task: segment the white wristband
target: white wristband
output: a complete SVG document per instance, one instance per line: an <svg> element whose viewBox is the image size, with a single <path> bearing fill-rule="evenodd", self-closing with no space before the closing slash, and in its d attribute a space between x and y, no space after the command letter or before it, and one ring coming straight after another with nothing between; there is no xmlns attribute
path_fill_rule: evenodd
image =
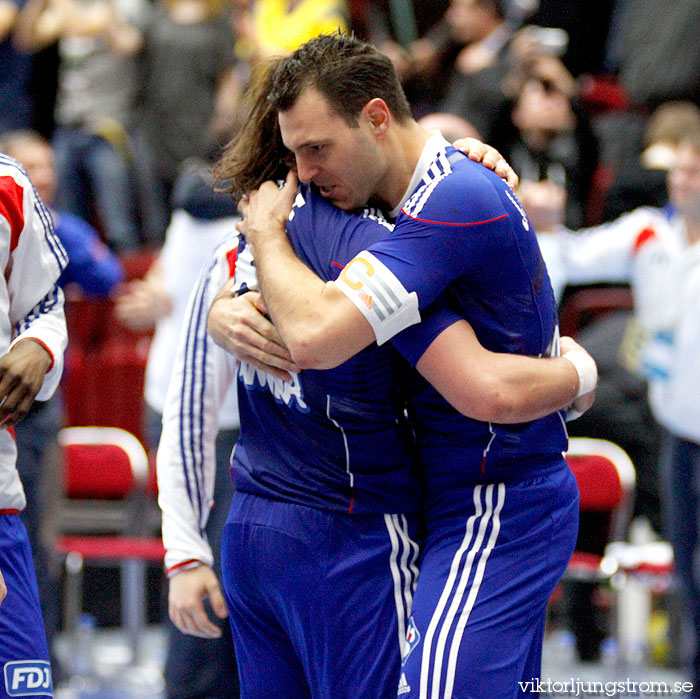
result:
<svg viewBox="0 0 700 699"><path fill-rule="evenodd" d="M561 356L570 361L576 369L579 380L579 388L576 397L577 398L590 392L596 388L598 380L597 367L595 362L589 354L579 350L573 350Z"/></svg>
<svg viewBox="0 0 700 699"><path fill-rule="evenodd" d="M575 409L572 405L567 408L565 412L565 421L568 422L575 420L582 416L584 413Z"/></svg>

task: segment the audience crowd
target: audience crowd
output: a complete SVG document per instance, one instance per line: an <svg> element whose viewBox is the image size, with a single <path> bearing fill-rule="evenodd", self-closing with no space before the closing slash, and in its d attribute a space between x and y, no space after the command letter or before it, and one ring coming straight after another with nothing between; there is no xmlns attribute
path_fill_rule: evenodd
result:
<svg viewBox="0 0 700 699"><path fill-rule="evenodd" d="M598 268L587 273L562 267L561 231L601 225L641 206L666 207L666 173L675 169L678 146L689 133L700 130L700 4L674 0L604 0L600 2L539 0L81 0L0 0L0 139L6 151L24 162L39 189L41 174L31 174L33 147L55 168L46 202L60 225L85 238L83 245L111 275L99 288L81 280L98 276L81 270L66 281L70 294L123 296L117 311L124 324L139 325L139 303L150 306L149 324L169 315L166 255L140 286L119 285L122 273L113 255L156 254L186 214L176 195L193 168L214 160L237 127L239 99L253 66L266 57L289 51L319 32L352 31L379 47L394 62L416 116L430 129L440 129L447 138L474 135L497 147L521 177L519 195L542 238L542 249L562 305L577 284L627 284L635 279ZM664 531L657 464L662 438L646 403L646 379L617 358L634 310L613 324L586 327L589 351L599 354L602 387L597 405L571 432L612 439L628 450L638 469L639 493L634 514L647 518L658 535L673 539L673 532ZM579 609L589 603L578 594L573 616L587 628L576 628L581 657L596 658L603 635ZM195 219L218 219L236 213L214 199L203 206L222 206L221 213L194 213ZM698 588L687 583L690 609L700 608ZM700 660L696 660L693 679L700 681ZM695 325L700 328L700 311L695 303ZM692 443L694 435L675 435Z"/></svg>

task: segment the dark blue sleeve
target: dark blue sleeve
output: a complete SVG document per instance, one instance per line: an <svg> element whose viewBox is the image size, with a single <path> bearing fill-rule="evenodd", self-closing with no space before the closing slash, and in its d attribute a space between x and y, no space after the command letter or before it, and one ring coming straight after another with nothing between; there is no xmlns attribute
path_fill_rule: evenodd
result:
<svg viewBox="0 0 700 699"><path fill-rule="evenodd" d="M439 336L441 332L459 320L463 320L463 316L447 305L444 294L421 313L421 322L402 331L391 339L391 343L406 360L414 367L433 341Z"/></svg>
<svg viewBox="0 0 700 699"><path fill-rule="evenodd" d="M521 217L514 199L508 197L507 186L495 175L480 165L467 161L422 196L420 190L409 200L396 221L395 231L368 249L399 279L407 292L417 292L420 309L427 308L453 281L498 262L498 249L514 234L513 219L520 221Z"/></svg>
<svg viewBox="0 0 700 699"><path fill-rule="evenodd" d="M87 296L105 296L125 277L120 261L100 239L96 230L83 220L71 215L58 212L53 215L56 222L56 231L69 257L69 262L58 282L61 287L69 283L77 283Z"/></svg>

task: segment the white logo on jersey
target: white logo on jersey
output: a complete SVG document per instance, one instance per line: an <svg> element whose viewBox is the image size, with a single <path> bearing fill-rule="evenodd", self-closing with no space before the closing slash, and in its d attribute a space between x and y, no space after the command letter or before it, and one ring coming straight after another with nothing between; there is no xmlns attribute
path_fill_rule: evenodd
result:
<svg viewBox="0 0 700 699"><path fill-rule="evenodd" d="M402 673L401 676L397 694L398 696L409 693L411 689L410 685L408 685L406 677L404 673Z"/></svg>
<svg viewBox="0 0 700 699"><path fill-rule="evenodd" d="M302 387L297 374L291 372L291 379L285 380L275 377L263 371L244 361L240 361L238 375L247 387L263 389L268 388L276 401L281 402L291 408L294 400L301 412L308 412L310 408L304 403Z"/></svg>
<svg viewBox="0 0 700 699"><path fill-rule="evenodd" d="M11 661L4 664L4 671L5 689L9 697L22 697L40 695L52 695L52 681L50 665L47 661L39 660L28 660L26 661Z"/></svg>
<svg viewBox="0 0 700 699"><path fill-rule="evenodd" d="M363 218L372 220L387 228L389 231L393 231L395 226L386 219L381 211L371 207L369 207L365 209L364 208L362 216Z"/></svg>
<svg viewBox="0 0 700 699"><path fill-rule="evenodd" d="M301 192L299 190L295 199L292 210L290 212L288 219L290 221L294 220L295 214L295 209L301 208L306 203L304 198Z"/></svg>
<svg viewBox="0 0 700 699"><path fill-rule="evenodd" d="M516 208L517 208L520 213L522 218L522 222L525 230L529 230L530 227L528 219L523 209L516 199L511 195L510 191L506 190L506 194Z"/></svg>

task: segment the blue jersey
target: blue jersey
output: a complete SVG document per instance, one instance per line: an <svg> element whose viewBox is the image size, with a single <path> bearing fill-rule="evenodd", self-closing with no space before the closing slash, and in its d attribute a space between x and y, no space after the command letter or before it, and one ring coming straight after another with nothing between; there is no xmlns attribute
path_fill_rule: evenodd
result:
<svg viewBox="0 0 700 699"><path fill-rule="evenodd" d="M367 249L372 264L381 263L389 272L385 282L397 279L407 292L416 294L421 311L446 291L453 309L469 321L481 343L491 351L537 356L558 354L558 324L556 304L532 226L512 192L498 176L452 148L444 146L399 214L393 232ZM568 445L563 415L556 413L534 421L513 425L498 425L466 418L452 408L433 388L424 383L416 385L411 404L429 501L459 485L521 478L542 465L542 456L559 463ZM418 324L393 337L394 343L414 364L422 353L422 329Z"/></svg>
<svg viewBox="0 0 700 699"><path fill-rule="evenodd" d="M89 224L78 217L68 213L52 211L56 232L68 255L68 263L58 281L59 286L64 287L70 283L77 283L87 296L96 297L108 295L124 277L124 270L118 257L100 240L98 232Z"/></svg>
<svg viewBox="0 0 700 699"><path fill-rule="evenodd" d="M377 347L375 343L335 369L321 371L305 370L284 383L244 363L239 368L239 402L241 421L241 437L234 453L234 476L237 490L280 500L356 513L410 513L419 510L419 488L414 466L416 445L405 415L405 400L400 387L408 386L413 369L389 346ZM302 185L286 228L297 255L324 280L334 280L348 261L363 248L386 236L392 228L379 213L367 208L361 215L348 214L333 207L313 190ZM241 248L237 270L244 264Z"/></svg>

